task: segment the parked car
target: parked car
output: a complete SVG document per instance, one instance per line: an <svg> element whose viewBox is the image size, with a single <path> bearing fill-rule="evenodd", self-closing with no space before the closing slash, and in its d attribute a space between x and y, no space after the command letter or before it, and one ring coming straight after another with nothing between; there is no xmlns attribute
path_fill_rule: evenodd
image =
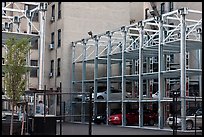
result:
<svg viewBox="0 0 204 137"><path fill-rule="evenodd" d="M143 110L143 116L144 114L143 118L144 116L143 123L145 124L153 126L154 124L158 122L158 117L157 113L152 112L151 110ZM138 110L134 110L136 111L127 112L126 115L126 121L127 125L138 124L139 124L139 114ZM118 113L116 114L110 115L108 119L109 124L121 125L122 123L122 113Z"/></svg>
<svg viewBox="0 0 204 137"><path fill-rule="evenodd" d="M152 93L152 98L158 98L159 94L159 91L155 92L153 95Z"/></svg>
<svg viewBox="0 0 204 137"><path fill-rule="evenodd" d="M111 89L110 92L109 96L110 94L109 98L112 99L121 99L122 97L122 90L118 89ZM107 97L107 91L103 91L105 92L98 92L97 95L97 99L106 99ZM126 97L127 98L131 97L131 93L126 92L125 98ZM92 98L94 99L94 94L92 94Z"/></svg>
<svg viewBox="0 0 204 137"><path fill-rule="evenodd" d="M82 101L83 95L83 94L78 94L74 96L74 100L77 101ZM88 94L84 94L85 101L86 100L88 100L86 98L90 96Z"/></svg>
<svg viewBox="0 0 204 137"><path fill-rule="evenodd" d="M175 94L175 97L180 97L180 90L174 90L176 91L173 90L171 91L170 92L170 96L168 97L173 97ZM153 98L157 99L159 96L159 91L155 92L153 95L152 93L152 98Z"/></svg>
<svg viewBox="0 0 204 137"><path fill-rule="evenodd" d="M97 124L103 124L101 123L106 124L106 114L98 114L100 115L96 115L93 119L93 122Z"/></svg>
<svg viewBox="0 0 204 137"><path fill-rule="evenodd" d="M11 121L12 112L10 111L2 111L2 121ZM14 113L13 118L14 121L19 121L20 120L18 114L16 113Z"/></svg>
<svg viewBox="0 0 204 137"><path fill-rule="evenodd" d="M187 110L186 115L186 129L189 130L195 128L195 121L196 123L196 127L198 127L202 129L202 108L191 108ZM169 126L173 129L173 116L171 116L167 118L167 121L166 121ZM181 126L181 124L182 120L180 116L177 117L177 122L175 117L176 126L175 128L180 128ZM195 114L196 116L196 122L195 119Z"/></svg>
<svg viewBox="0 0 204 137"><path fill-rule="evenodd" d="M90 99L88 91L86 91L86 93L81 94L83 93L80 93L74 96L74 100L77 101L82 101L83 95L85 96L84 97L85 101L89 101ZM107 87L105 86L98 86L97 92L102 92L106 91ZM90 87L90 90L88 90L92 92L92 99L94 96L93 91L94 93L94 87ZM112 86L111 89L114 89Z"/></svg>

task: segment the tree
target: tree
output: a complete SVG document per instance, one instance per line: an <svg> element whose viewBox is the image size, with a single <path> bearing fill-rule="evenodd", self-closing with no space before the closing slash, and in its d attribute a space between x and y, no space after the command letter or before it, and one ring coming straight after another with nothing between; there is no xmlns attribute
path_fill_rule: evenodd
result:
<svg viewBox="0 0 204 137"><path fill-rule="evenodd" d="M12 108L12 113L10 129L10 135L14 134L13 133L13 122L14 108L20 100L20 98L23 94L25 90L26 84L26 78L25 74L29 71L28 68L27 66L26 68L26 59L31 46L30 47L29 39L27 38L17 39L14 37L12 37L8 39L7 40L5 44L6 44L6 48L5 63L4 71L5 75L4 79L5 83L6 93L11 100Z"/></svg>

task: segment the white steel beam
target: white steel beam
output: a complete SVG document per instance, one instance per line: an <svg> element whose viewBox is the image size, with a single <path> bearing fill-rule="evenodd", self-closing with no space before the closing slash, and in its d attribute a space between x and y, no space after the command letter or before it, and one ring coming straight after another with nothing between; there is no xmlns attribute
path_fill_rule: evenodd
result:
<svg viewBox="0 0 204 137"><path fill-rule="evenodd" d="M142 21L139 22L140 28L140 38L139 53L139 127L143 127L143 105L142 101L143 95L143 80L142 76L143 70L143 52L142 48L143 50L144 36L144 25Z"/></svg>
<svg viewBox="0 0 204 137"><path fill-rule="evenodd" d="M35 2L18 2L20 3L30 5L39 5L41 3Z"/></svg>
<svg viewBox="0 0 204 137"><path fill-rule="evenodd" d="M181 127L182 131L185 131L186 129L186 98L185 100L186 94L186 25L185 18L187 13L185 12L185 8L182 8L180 12L181 16L180 20L181 24L181 29L180 33L181 37L180 42L180 61L181 75L180 73L181 77L180 80L181 98Z"/></svg>
<svg viewBox="0 0 204 137"><path fill-rule="evenodd" d="M126 120L126 104L124 104L124 101L123 103L125 97L126 91L126 76L125 78L126 72L126 47L127 41L126 43L127 37L127 31L125 27L122 27L121 30L123 33L123 37L122 52L122 74L121 72L122 76L122 105L121 103L122 107L121 105L122 111L122 126L125 126L127 121Z"/></svg>
<svg viewBox="0 0 204 137"><path fill-rule="evenodd" d="M8 11L17 12L23 13L25 10L15 9L10 8L2 7L2 10Z"/></svg>

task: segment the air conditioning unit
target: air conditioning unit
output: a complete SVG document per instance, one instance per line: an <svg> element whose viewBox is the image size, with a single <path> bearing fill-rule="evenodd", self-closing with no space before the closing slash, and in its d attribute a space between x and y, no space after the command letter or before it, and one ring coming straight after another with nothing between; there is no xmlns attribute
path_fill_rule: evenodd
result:
<svg viewBox="0 0 204 137"><path fill-rule="evenodd" d="M13 21L15 23L20 23L20 17L18 16L14 16Z"/></svg>
<svg viewBox="0 0 204 137"><path fill-rule="evenodd" d="M29 10L27 10L25 11L26 17L30 18L32 15L31 11Z"/></svg>
<svg viewBox="0 0 204 137"><path fill-rule="evenodd" d="M53 77L53 73L51 71L49 74L49 77Z"/></svg>
<svg viewBox="0 0 204 137"><path fill-rule="evenodd" d="M49 44L49 49L52 49L50 50L54 49L54 44Z"/></svg>
<svg viewBox="0 0 204 137"><path fill-rule="evenodd" d="M197 28L196 30L198 34L201 34L202 32L202 28Z"/></svg>
<svg viewBox="0 0 204 137"><path fill-rule="evenodd" d="M52 16L50 21L53 22L55 21L55 18L56 17Z"/></svg>

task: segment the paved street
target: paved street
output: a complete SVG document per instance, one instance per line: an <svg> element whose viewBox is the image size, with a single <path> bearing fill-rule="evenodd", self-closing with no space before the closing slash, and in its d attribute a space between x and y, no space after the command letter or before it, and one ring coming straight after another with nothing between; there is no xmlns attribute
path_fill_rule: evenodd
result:
<svg viewBox="0 0 204 137"><path fill-rule="evenodd" d="M148 130L146 125L144 128L140 129L138 127L134 126L123 127L116 125L98 125L92 124L92 135L173 135L173 131L167 127L162 130L154 127L149 127L149 129ZM62 135L88 135L89 133L89 126L88 124L72 123L63 123L62 126ZM195 130L190 130L192 131L187 131L183 132L179 131L178 130L177 135L195 135ZM202 135L202 130L196 130L196 135ZM59 126L59 122L57 125L57 135L61 134L60 133Z"/></svg>

